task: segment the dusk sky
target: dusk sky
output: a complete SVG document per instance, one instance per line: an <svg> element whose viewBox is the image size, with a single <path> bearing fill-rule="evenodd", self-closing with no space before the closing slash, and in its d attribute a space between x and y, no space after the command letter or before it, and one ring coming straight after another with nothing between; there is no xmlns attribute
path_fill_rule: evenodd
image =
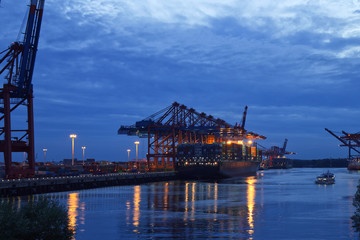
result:
<svg viewBox="0 0 360 240"><path fill-rule="evenodd" d="M116 134L120 125L131 125L170 105L175 101L233 124L240 122L245 105L249 107L245 129L264 135L268 139L258 141L262 146L282 145L285 138L289 139L287 150L298 153L292 159L309 159L346 157L347 149L338 147L339 142L324 130L325 127L338 132L342 130L354 133L359 131L360 107L359 95L360 85L360 2L353 0L334 1L262 0L241 1L233 0L96 0L46 0L40 39L33 80L34 89L35 147L38 162L44 160L42 149L47 148L47 161L57 161L71 157L71 141L69 134L74 133L79 136L75 141L75 157L82 159L82 146L86 146L85 158L114 161L127 161L127 148L131 149L131 158L135 157L135 138ZM29 0L2 0L0 11L0 51L6 49L18 37ZM140 157L146 157L146 141L142 138L139 149Z"/></svg>

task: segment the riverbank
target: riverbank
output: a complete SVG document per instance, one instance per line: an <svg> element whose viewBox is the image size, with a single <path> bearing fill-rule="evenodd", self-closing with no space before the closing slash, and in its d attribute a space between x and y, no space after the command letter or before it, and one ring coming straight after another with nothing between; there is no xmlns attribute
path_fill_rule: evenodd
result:
<svg viewBox="0 0 360 240"><path fill-rule="evenodd" d="M150 173L117 173L98 175L90 175L92 174L78 176L56 177L18 179L0 180L0 197L18 196L44 193L68 191L114 186L123 185L131 185L161 181L176 180L176 172L152 172Z"/></svg>
<svg viewBox="0 0 360 240"><path fill-rule="evenodd" d="M292 162L293 167L296 168L345 168L348 166L348 162L347 159L343 158L338 158L340 159L323 159L305 160L293 159Z"/></svg>

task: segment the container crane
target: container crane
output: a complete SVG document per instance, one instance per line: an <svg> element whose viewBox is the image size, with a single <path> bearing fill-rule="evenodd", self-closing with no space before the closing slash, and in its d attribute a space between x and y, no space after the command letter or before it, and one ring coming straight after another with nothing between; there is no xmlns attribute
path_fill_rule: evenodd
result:
<svg viewBox="0 0 360 240"><path fill-rule="evenodd" d="M285 155L291 155L296 153L286 151L286 150L288 139L284 139L284 143L282 148L277 146L271 146L270 149L266 149L266 148L260 145L260 146L264 148L264 150L262 150L262 154L265 158L260 166L264 169L269 168L290 168L292 167L292 163L290 159L286 158L285 159Z"/></svg>
<svg viewBox="0 0 360 240"><path fill-rule="evenodd" d="M4 152L5 170L6 178L32 177L35 173L34 135L33 104L33 90L32 79L39 39L45 0L30 0L29 10L26 28L23 41L14 42L5 50L0 53L0 75L4 73L5 79L3 86L0 90L0 118L1 124L0 131L0 152ZM26 106L27 114L27 125L26 129L12 129L11 118L11 113L21 105ZM27 158L28 162L27 166L17 166L12 162L12 152L22 152L27 153Z"/></svg>
<svg viewBox="0 0 360 240"><path fill-rule="evenodd" d="M358 158L356 157L360 156L360 149L359 151L360 145L360 133L352 133L350 134L344 131L342 131L343 135L341 136L336 135L334 132L326 128L324 129L342 143L341 147L348 147L348 157L349 161L351 159ZM352 154L352 151L356 152L358 154Z"/></svg>
<svg viewBox="0 0 360 240"><path fill-rule="evenodd" d="M118 134L148 138L148 151L147 155L148 167L152 165L154 169L166 168L174 165L176 154L176 146L185 143L199 143L208 144L229 141L238 141L246 139L267 139L264 136L245 130L245 123L247 107L245 107L242 124L238 124L232 125L221 119L208 115L203 112L198 112L194 109L175 102L173 104L130 126L121 126L118 131Z"/></svg>
<svg viewBox="0 0 360 240"><path fill-rule="evenodd" d="M245 106L245 109L243 115L241 127L242 130L245 131L245 125L247 112L248 106Z"/></svg>

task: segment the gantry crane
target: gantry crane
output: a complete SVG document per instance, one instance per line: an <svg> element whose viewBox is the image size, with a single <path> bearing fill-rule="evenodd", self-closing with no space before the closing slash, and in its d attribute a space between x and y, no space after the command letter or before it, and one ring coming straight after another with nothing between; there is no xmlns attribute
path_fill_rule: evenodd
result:
<svg viewBox="0 0 360 240"><path fill-rule="evenodd" d="M26 28L23 41L14 42L5 50L0 53L0 75L5 76L5 81L0 91L0 118L1 124L0 141L0 152L4 152L5 170L6 178L31 177L35 175L34 134L33 105L33 92L32 79L39 39L44 6L45 0L30 0L29 10ZM24 129L13 129L11 122L11 113L20 106L26 106L27 116L27 127ZM12 152L23 152L27 154L27 164L23 166L16 166L12 160Z"/></svg>
<svg viewBox="0 0 360 240"><path fill-rule="evenodd" d="M204 112L200 113L190 108L175 102L173 104L150 116L141 121L136 122L133 126L121 126L117 134L123 134L148 138L148 149L147 158L149 168L155 169L168 168L172 168L176 157L176 145L184 143L217 143L227 141L239 141L245 139L265 139L266 137L245 130L245 125L247 106L245 109L241 125L235 124L234 126L221 119L217 119L210 115L205 114Z"/></svg>
<svg viewBox="0 0 360 240"><path fill-rule="evenodd" d="M339 136L337 135L332 131L326 128L324 129L342 143L341 147L348 147L348 159L350 160L356 158L358 158L360 155L360 133L354 133L350 134L344 131L342 131L342 137L341 135ZM357 153L356 155L351 152L353 151Z"/></svg>
<svg viewBox="0 0 360 240"><path fill-rule="evenodd" d="M264 157L262 165L263 168L269 168L273 167L274 163L273 164L274 159L277 159L284 158L285 155L291 155L296 153L286 151L286 150L288 139L286 139L285 138L284 143L282 148L277 146L271 146L270 149L266 149L266 148L260 145L263 149L262 152L262 156Z"/></svg>
<svg viewBox="0 0 360 240"><path fill-rule="evenodd" d="M286 152L286 148L288 140L289 139L285 139L284 143L282 148L277 146L271 146L270 149L266 149L266 148L262 146L260 146L264 148L264 150L262 150L264 156L269 156L269 158L273 158L282 157L286 154L294 154L290 152Z"/></svg>

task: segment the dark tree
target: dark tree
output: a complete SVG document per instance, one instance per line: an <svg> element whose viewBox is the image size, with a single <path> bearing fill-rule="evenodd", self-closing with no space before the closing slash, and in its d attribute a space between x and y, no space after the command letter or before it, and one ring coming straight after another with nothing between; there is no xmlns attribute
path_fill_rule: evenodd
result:
<svg viewBox="0 0 360 240"><path fill-rule="evenodd" d="M18 210L9 203L1 203L0 208L0 240L21 240L65 240L72 239L74 232L70 227L69 229L67 210L57 202L49 200L45 198L40 198L39 200L28 204L22 207Z"/></svg>
<svg viewBox="0 0 360 240"><path fill-rule="evenodd" d="M351 218L353 222L352 228L353 227L357 233L358 232L360 231L360 182L357 187L357 192L356 190L355 196L353 202L354 207L355 205L356 210L354 214Z"/></svg>

